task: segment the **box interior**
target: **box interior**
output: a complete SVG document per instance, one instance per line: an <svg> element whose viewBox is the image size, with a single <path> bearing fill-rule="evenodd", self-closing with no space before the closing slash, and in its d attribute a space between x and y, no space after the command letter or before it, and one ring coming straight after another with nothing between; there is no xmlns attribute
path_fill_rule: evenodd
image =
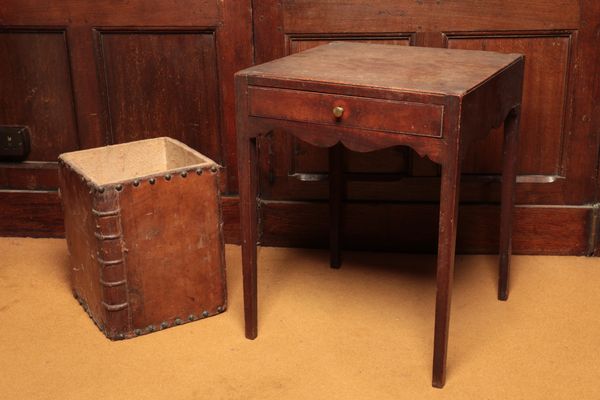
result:
<svg viewBox="0 0 600 400"><path fill-rule="evenodd" d="M81 174L98 185L104 185L167 172L173 170L189 168L199 168L216 165L214 161L190 148L182 143L170 138L163 137L85 150L62 154L60 158L75 169Z"/></svg>

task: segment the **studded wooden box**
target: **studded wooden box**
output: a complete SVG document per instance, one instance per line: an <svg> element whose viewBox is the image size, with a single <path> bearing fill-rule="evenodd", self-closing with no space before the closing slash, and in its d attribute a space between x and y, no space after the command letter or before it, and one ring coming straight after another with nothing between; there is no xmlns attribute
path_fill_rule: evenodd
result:
<svg viewBox="0 0 600 400"><path fill-rule="evenodd" d="M66 235L70 254L72 287L76 297L103 333L111 340L129 338L204 318L224 311L226 307L226 283L219 186L220 166L208 158L179 142L169 138L159 138L62 154L59 158L59 180L65 220Z"/></svg>

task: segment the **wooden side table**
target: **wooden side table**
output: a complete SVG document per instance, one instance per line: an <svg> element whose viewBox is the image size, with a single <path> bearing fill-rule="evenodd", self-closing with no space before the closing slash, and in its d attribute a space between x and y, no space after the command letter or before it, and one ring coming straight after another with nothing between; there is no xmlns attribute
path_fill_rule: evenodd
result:
<svg viewBox="0 0 600 400"><path fill-rule="evenodd" d="M509 265L511 250L511 224L516 173L518 130L524 63L523 55L488 52L335 42L238 72L235 77L236 83L240 202L241 217L246 338L253 339L257 336L257 198L258 194L256 137L278 128L314 145L330 148L331 266L340 266L340 229L343 176L341 168L341 144L354 151L364 152L404 144L441 165L441 198L440 203L433 371L433 387L444 386L451 291L453 278L461 161L470 142L488 134L491 129L504 123L504 154L501 198L499 300L507 300Z"/></svg>

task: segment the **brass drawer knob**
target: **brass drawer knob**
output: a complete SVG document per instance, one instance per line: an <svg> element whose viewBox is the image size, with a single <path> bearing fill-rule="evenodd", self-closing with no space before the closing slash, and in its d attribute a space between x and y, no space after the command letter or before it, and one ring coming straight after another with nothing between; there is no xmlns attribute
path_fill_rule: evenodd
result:
<svg viewBox="0 0 600 400"><path fill-rule="evenodd" d="M340 118L342 117L344 112L344 108L340 106L335 106L332 111L335 118Z"/></svg>

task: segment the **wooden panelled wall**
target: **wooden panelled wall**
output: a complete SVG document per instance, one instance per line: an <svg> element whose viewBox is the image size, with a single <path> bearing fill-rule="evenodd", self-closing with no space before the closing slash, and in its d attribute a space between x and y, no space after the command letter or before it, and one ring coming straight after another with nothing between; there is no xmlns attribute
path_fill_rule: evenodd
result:
<svg viewBox="0 0 600 400"><path fill-rule="evenodd" d="M484 2L476 0L141 0L92 2L80 0L49 2L38 0L6 0L0 3L0 125L28 125L32 134L32 151L26 163L0 163L0 235L62 236L62 216L57 195L56 158L61 152L164 135L179 139L226 166L223 189L226 236L231 243L238 239L236 164L233 85L232 73L254 63L260 63L337 39L399 45L491 50L526 54L526 63L514 252L533 254L597 254L600 231L598 163L600 128L600 4L594 0L491 0ZM439 167L407 148L400 147L371 153L345 153L345 164L348 180L344 242L346 249L381 248L417 252L435 250L439 177ZM262 243L274 245L327 246L327 152L274 132L260 142ZM462 185L458 245L462 252L495 252L497 245L501 132L496 132L486 140L475 144L466 158Z"/></svg>

